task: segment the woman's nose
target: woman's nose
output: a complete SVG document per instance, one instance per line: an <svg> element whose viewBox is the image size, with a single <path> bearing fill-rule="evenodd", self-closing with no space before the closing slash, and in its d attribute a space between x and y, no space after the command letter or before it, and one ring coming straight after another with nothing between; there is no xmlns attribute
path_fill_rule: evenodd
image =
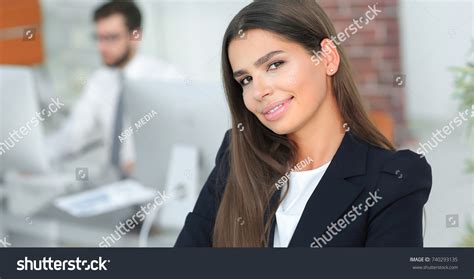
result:
<svg viewBox="0 0 474 279"><path fill-rule="evenodd" d="M260 77L258 77L253 79L254 90L253 95L256 100L262 100L265 96L270 95L273 93L273 87L270 81L267 79Z"/></svg>

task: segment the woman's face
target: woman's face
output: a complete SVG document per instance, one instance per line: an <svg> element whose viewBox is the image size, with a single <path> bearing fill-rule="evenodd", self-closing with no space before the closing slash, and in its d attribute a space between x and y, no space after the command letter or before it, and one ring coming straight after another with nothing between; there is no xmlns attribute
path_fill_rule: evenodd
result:
<svg viewBox="0 0 474 279"><path fill-rule="evenodd" d="M251 112L267 127L274 132L281 135L295 133L315 117L320 106L328 94L329 84L327 63L314 63L311 58L312 54L297 43L291 42L273 33L259 29L254 29L245 32L231 42L229 46L228 53L235 80L243 87L243 97L246 108ZM337 68L332 70L335 74Z"/></svg>

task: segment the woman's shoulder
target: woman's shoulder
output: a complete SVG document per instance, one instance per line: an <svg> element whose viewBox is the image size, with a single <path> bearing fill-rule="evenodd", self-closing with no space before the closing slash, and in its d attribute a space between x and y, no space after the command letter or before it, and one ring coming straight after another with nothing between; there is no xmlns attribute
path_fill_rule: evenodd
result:
<svg viewBox="0 0 474 279"><path fill-rule="evenodd" d="M224 137L220 146L217 152L216 158L215 159L215 163L218 168L219 166L219 171L224 171L229 168L230 152L230 146L232 134L232 130L230 129L225 132Z"/></svg>
<svg viewBox="0 0 474 279"><path fill-rule="evenodd" d="M376 187L385 191L387 195L399 196L407 195L414 192L422 190L429 192L432 185L432 176L431 167L424 156L407 149L395 151L388 150L371 146L368 152L368 160L367 162L369 171L377 175L377 183Z"/></svg>
<svg viewBox="0 0 474 279"><path fill-rule="evenodd" d="M226 182L230 169L230 146L232 134L232 130L230 129L225 133L221 144L217 152L215 159L215 167L209 177L210 180L214 180L215 183L212 183L213 187L216 187L215 191L222 194L225 186Z"/></svg>

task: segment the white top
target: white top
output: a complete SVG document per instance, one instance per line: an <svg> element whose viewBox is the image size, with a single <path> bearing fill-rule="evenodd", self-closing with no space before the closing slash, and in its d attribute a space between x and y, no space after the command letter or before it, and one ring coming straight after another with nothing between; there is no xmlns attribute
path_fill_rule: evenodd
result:
<svg viewBox="0 0 474 279"><path fill-rule="evenodd" d="M91 139L102 139L109 153L113 142L112 134L115 118L116 109L120 90L120 81L118 68L102 66L93 73L91 77L87 80L82 93L79 99L72 109L71 115L63 126L62 129L48 138L49 145L55 148L49 151L50 158L54 160L70 153L76 153L86 145L90 143ZM184 79L184 77L172 66L158 59L136 55L123 69L125 78L129 80L144 79L150 79L166 81ZM120 159L121 165L127 162L133 162L135 159L135 155L132 136L121 145ZM129 126L127 117L125 117L124 130ZM108 160L109 156L103 160Z"/></svg>
<svg viewBox="0 0 474 279"><path fill-rule="evenodd" d="M290 185L288 194L279 206L276 213L276 222L273 247L288 247L290 241L303 212L307 202L319 183L330 163L330 161L320 167L312 170L296 172L290 172L289 177ZM285 185L281 190L283 195L284 191L286 191L287 186Z"/></svg>

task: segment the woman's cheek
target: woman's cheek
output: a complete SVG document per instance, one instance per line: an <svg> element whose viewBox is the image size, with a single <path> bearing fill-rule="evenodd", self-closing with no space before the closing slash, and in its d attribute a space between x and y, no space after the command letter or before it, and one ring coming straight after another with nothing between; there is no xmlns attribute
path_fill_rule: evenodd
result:
<svg viewBox="0 0 474 279"><path fill-rule="evenodd" d="M287 82L285 82L285 87L292 88L296 87L300 82L299 80L301 76L301 73L297 65L293 65L292 64L290 68L288 64L288 66L282 74L283 75L287 78L283 79Z"/></svg>
<svg viewBox="0 0 474 279"><path fill-rule="evenodd" d="M250 97L246 97L249 95L247 94L248 95L244 95L243 100L244 100L244 104L248 111L249 111L257 116L256 113L256 104L252 101Z"/></svg>
<svg viewBox="0 0 474 279"><path fill-rule="evenodd" d="M247 109L248 110L253 112L250 102L247 96L247 94L242 93L244 94L243 97L244 104Z"/></svg>

